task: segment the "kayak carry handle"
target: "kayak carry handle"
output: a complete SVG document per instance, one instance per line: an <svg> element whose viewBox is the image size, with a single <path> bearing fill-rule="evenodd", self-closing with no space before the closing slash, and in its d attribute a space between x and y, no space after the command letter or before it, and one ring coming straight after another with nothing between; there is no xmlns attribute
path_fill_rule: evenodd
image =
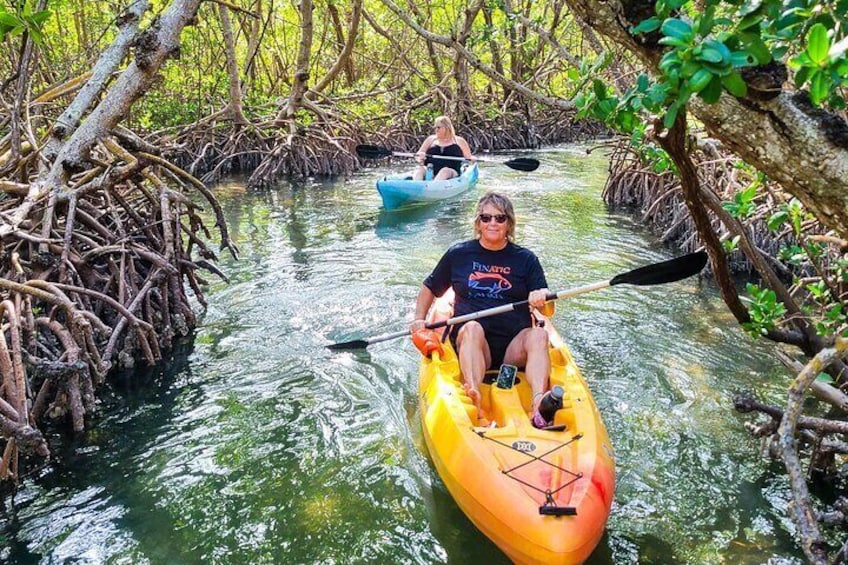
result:
<svg viewBox="0 0 848 565"><path fill-rule="evenodd" d="M543 505L539 507L539 514L559 517L560 516L577 516L577 511L575 507L567 506L563 507L547 505Z"/></svg>

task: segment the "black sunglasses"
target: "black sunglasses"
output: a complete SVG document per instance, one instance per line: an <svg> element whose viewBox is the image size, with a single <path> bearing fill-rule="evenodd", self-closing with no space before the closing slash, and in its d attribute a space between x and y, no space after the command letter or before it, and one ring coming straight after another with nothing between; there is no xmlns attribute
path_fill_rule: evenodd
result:
<svg viewBox="0 0 848 565"><path fill-rule="evenodd" d="M493 218L498 224L502 224L506 222L509 217L505 214L498 214L494 215L488 214L479 214L478 219L480 222L485 224L490 222Z"/></svg>

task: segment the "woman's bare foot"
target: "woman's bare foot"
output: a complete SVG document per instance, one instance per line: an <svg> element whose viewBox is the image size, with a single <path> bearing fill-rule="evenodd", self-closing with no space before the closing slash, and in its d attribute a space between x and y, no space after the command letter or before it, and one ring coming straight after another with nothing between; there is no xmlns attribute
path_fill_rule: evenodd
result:
<svg viewBox="0 0 848 565"><path fill-rule="evenodd" d="M467 383L463 383L463 388L465 392L474 403L478 410L481 411L481 396L479 390L475 387L472 386Z"/></svg>
<svg viewBox="0 0 848 565"><path fill-rule="evenodd" d="M491 424L487 414L483 409L481 403L481 395L478 389L473 387L467 383L463 383L463 389L468 397L471 399L477 409L478 426L488 426Z"/></svg>
<svg viewBox="0 0 848 565"><path fill-rule="evenodd" d="M541 401L544 395L544 392L538 392L533 395L531 402L531 408L530 412L531 416L538 412L538 408Z"/></svg>

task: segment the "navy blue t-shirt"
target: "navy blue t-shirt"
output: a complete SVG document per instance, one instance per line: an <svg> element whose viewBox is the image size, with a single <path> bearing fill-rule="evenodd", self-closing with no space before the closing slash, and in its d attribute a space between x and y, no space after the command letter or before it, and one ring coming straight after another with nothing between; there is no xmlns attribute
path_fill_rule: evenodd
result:
<svg viewBox="0 0 848 565"><path fill-rule="evenodd" d="M496 251L487 250L476 239L457 243L448 249L424 283L436 296L441 296L451 286L455 291L454 317L526 299L531 291L548 287L544 272L536 255L527 249L510 242L503 249ZM505 313L476 320L483 326L488 338L507 343L524 328L532 327L528 308L524 307Z"/></svg>

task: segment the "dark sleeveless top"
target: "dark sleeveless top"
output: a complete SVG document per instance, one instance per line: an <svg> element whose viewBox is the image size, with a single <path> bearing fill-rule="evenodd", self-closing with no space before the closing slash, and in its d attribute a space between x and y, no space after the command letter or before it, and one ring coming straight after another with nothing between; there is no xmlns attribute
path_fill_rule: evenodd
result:
<svg viewBox="0 0 848 565"><path fill-rule="evenodd" d="M443 147L434 144L429 147L426 152L428 156L424 164L433 164L433 174L436 175L441 169L446 167L454 169L459 174L461 174L461 165L462 161L451 159L450 160L437 158L440 155L463 158L463 153L458 144L454 143Z"/></svg>

